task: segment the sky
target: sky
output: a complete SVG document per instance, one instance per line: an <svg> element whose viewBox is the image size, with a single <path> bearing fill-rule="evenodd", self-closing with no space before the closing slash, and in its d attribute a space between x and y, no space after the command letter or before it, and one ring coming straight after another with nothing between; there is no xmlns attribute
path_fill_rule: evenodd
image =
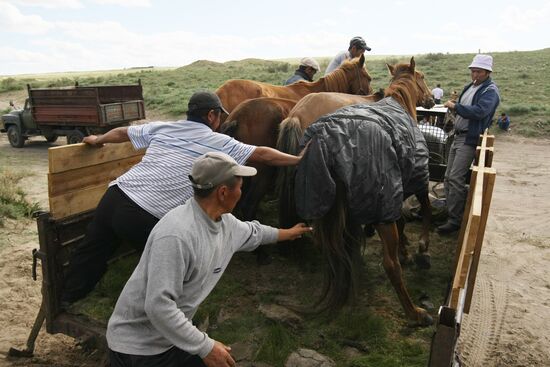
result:
<svg viewBox="0 0 550 367"><path fill-rule="evenodd" d="M389 0L369 1L303 1L185 0L181 1L145 0L0 0L0 75L55 72L104 70L147 66L178 67L203 59L222 62L247 58L276 59L310 57L331 57L348 47L349 41L353 36L363 36L372 51L368 55L412 55L430 53L464 53L537 50L550 47L550 0L524 0L400 1Z"/></svg>

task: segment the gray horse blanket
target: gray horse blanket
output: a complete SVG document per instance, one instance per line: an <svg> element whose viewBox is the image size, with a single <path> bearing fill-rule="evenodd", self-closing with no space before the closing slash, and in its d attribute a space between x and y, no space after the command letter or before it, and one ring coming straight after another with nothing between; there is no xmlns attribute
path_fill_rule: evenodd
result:
<svg viewBox="0 0 550 367"><path fill-rule="evenodd" d="M357 222L365 224L393 222L399 218L405 192L411 194L427 188L428 178L428 152L425 140L411 116L393 98L388 97L374 104L362 104L345 107L322 117L309 127L304 133L302 145L310 144L297 168L295 180L295 190L296 208L299 216L305 219L316 219L325 215L333 205L336 195L336 181L345 186L350 214Z"/></svg>

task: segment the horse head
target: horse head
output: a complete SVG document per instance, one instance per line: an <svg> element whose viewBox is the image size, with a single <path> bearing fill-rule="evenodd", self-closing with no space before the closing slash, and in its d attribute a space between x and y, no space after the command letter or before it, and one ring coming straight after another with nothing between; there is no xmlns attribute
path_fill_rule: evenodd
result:
<svg viewBox="0 0 550 367"><path fill-rule="evenodd" d="M365 58L363 54L361 56L345 62L340 66L345 72L346 78L348 81L348 89L346 93L350 94L363 95L367 95L372 94L372 89L370 85L372 79L365 67Z"/></svg>
<svg viewBox="0 0 550 367"><path fill-rule="evenodd" d="M428 109L432 108L435 104L431 93L424 79L424 74L416 70L414 57L411 57L410 64L400 64L392 65L386 64L392 77L392 81L386 92L386 96L398 93L402 98L406 106L409 99L412 106L408 106L412 109L417 106L421 106Z"/></svg>

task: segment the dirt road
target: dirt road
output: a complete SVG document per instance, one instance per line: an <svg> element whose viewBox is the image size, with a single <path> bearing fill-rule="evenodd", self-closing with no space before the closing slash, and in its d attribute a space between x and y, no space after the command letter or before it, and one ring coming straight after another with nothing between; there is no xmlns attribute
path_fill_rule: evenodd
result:
<svg viewBox="0 0 550 367"><path fill-rule="evenodd" d="M497 177L471 313L465 317L460 342L460 352L465 366L550 366L550 228L547 224L550 212L548 183L550 179L550 142L499 135L495 144L494 166L497 170ZM37 247L36 223L29 221L9 221L4 228L0 228L0 366L53 366L95 365L94 356L86 356L71 338L58 335L49 335L42 331L37 342L35 356L32 360L6 360L5 356L10 346L23 347L40 303L40 283L31 281L31 250ZM11 170L25 170L31 175L22 183L32 200L39 202L43 208L47 208L47 148L51 145L37 138L22 149L12 149L2 133L0 140L0 167Z"/></svg>

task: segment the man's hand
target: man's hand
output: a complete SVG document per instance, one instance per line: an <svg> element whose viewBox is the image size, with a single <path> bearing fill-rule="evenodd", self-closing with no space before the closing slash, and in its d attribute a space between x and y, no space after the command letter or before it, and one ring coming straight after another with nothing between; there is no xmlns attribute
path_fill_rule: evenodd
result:
<svg viewBox="0 0 550 367"><path fill-rule="evenodd" d="M207 367L236 367L236 362L232 357L229 352L231 348L217 341L214 341L214 346L211 351L203 360L203 361Z"/></svg>
<svg viewBox="0 0 550 367"><path fill-rule="evenodd" d="M99 137L100 136L94 135L90 135L85 137L84 137L82 141L84 143L95 146L103 146L103 144L98 141Z"/></svg>
<svg viewBox="0 0 550 367"><path fill-rule="evenodd" d="M455 108L455 103L452 101L451 100L447 101L444 105L444 107L446 107L452 110L456 109Z"/></svg>
<svg viewBox="0 0 550 367"><path fill-rule="evenodd" d="M310 232L312 232L313 228L305 225L304 223L299 223L294 226L294 227L287 229L279 229L279 232L278 241L281 241L294 240L298 238L301 238L303 234Z"/></svg>

